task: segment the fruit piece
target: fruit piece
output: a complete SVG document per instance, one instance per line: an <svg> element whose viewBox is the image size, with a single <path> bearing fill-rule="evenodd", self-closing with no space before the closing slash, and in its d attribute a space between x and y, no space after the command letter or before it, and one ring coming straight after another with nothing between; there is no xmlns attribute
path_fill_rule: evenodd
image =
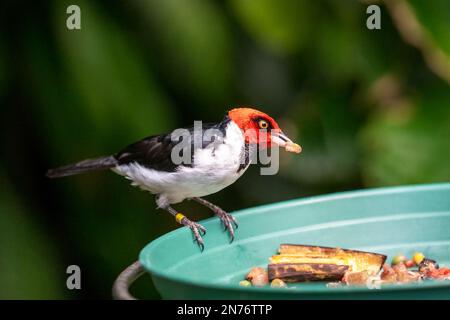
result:
<svg viewBox="0 0 450 320"><path fill-rule="evenodd" d="M450 280L450 269L445 267L437 269L435 269L427 275L430 278L441 280Z"/></svg>
<svg viewBox="0 0 450 320"><path fill-rule="evenodd" d="M423 253L419 252L416 252L413 257L412 259L416 265L419 265L425 257Z"/></svg>
<svg viewBox="0 0 450 320"><path fill-rule="evenodd" d="M261 287L267 285L269 281L268 282L268 278L267 273L265 274L260 274L254 277L251 281L252 285L254 286Z"/></svg>
<svg viewBox="0 0 450 320"><path fill-rule="evenodd" d="M336 281L341 280L347 270L349 270L349 266L332 264L314 263L291 263L283 264L277 263L279 264L268 264L269 280L280 279L286 282L295 282L318 281Z"/></svg>
<svg viewBox="0 0 450 320"><path fill-rule="evenodd" d="M397 274L397 281L405 283L418 281L422 278L421 277L420 273L406 270L407 271L399 272Z"/></svg>
<svg viewBox="0 0 450 320"><path fill-rule="evenodd" d="M250 281L246 280L243 280L239 282L239 285L245 287L250 287L252 285Z"/></svg>
<svg viewBox="0 0 450 320"><path fill-rule="evenodd" d="M264 268L260 267L256 267L252 269L251 269L249 273L247 274L246 279L246 280L250 281L253 286L263 286L267 284L268 284L269 280L268 279L268 274L266 270Z"/></svg>
<svg viewBox="0 0 450 320"><path fill-rule="evenodd" d="M368 272L366 271L362 271L360 272L346 272L342 280L343 281L348 285L365 285L370 276Z"/></svg>
<svg viewBox="0 0 450 320"><path fill-rule="evenodd" d="M396 275L396 282L405 282L403 283L417 281L421 279L421 275L420 273L408 270L406 265L404 264L406 263L398 263L392 267Z"/></svg>
<svg viewBox="0 0 450 320"><path fill-rule="evenodd" d="M369 273L374 274L379 271L386 259L385 255L375 253L337 248L318 246L283 244L279 246L279 254L271 257L270 262L272 264L318 264L344 266L348 266L350 270L355 272L364 271L369 271Z"/></svg>
<svg viewBox="0 0 450 320"><path fill-rule="evenodd" d="M393 283L397 281L397 275L395 271L392 267L387 264L386 263L383 267L383 271L381 275L381 280L386 283Z"/></svg>
<svg viewBox="0 0 450 320"><path fill-rule="evenodd" d="M450 274L450 269L446 267L441 268L439 269L441 274L447 276L449 276Z"/></svg>
<svg viewBox="0 0 450 320"><path fill-rule="evenodd" d="M271 287L279 287L281 288L286 287L286 283L282 280L277 278L271 281Z"/></svg>
<svg viewBox="0 0 450 320"><path fill-rule="evenodd" d="M407 268L411 268L415 266L416 265L414 261L412 260L408 260L404 263Z"/></svg>
<svg viewBox="0 0 450 320"><path fill-rule="evenodd" d="M406 273L408 270L404 263L399 263L395 265L392 268L396 274L397 281L400 281L399 277L400 279L401 274Z"/></svg>
<svg viewBox="0 0 450 320"><path fill-rule="evenodd" d="M391 262L391 265L396 265L400 263L404 263L408 260L406 256L402 255L398 255L394 256Z"/></svg>
<svg viewBox="0 0 450 320"><path fill-rule="evenodd" d="M265 272L265 269L261 267L253 267L249 272L246 277L246 279L251 281L254 277Z"/></svg>
<svg viewBox="0 0 450 320"><path fill-rule="evenodd" d="M407 269L404 263L399 263L397 264L392 267L393 269L396 273L403 272L407 271Z"/></svg>
<svg viewBox="0 0 450 320"><path fill-rule="evenodd" d="M288 142L285 147L285 149L287 152L300 153L302 150L301 146L295 143L289 142Z"/></svg>
<svg viewBox="0 0 450 320"><path fill-rule="evenodd" d="M424 258L419 265L419 272L423 274L425 274L436 269L439 269L439 266L435 260Z"/></svg>

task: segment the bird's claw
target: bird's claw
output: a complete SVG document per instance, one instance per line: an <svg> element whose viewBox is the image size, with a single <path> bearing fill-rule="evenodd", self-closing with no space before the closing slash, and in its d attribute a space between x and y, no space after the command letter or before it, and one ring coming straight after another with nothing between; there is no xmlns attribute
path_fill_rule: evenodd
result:
<svg viewBox="0 0 450 320"><path fill-rule="evenodd" d="M224 227L224 231L228 230L230 237L230 242L231 244L234 240L234 231L235 227L237 230L238 226L236 219L230 214L222 210L218 210L216 213L217 217L218 216L222 223ZM234 224L234 229L233 227Z"/></svg>
<svg viewBox="0 0 450 320"><path fill-rule="evenodd" d="M202 238L206 233L206 228L201 225L186 218L185 218L180 222L184 225L190 228L194 237L194 242L198 242L197 243L200 248L201 252L203 252L204 248L204 243Z"/></svg>

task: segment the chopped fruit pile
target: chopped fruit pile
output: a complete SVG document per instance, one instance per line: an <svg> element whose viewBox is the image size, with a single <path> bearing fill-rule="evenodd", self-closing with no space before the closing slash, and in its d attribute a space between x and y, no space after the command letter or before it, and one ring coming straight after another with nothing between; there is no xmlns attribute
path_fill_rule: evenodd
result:
<svg viewBox="0 0 450 320"><path fill-rule="evenodd" d="M278 250L278 254L271 257L267 268L259 267L252 268L246 276L246 280L240 281L240 285L246 287L250 286L263 287L270 283L270 287L286 288L287 283L317 281L334 281L327 284L328 287L335 287L345 285L365 285L371 288L378 288L383 284L399 284L420 281L424 279L450 280L450 269L446 267L440 267L436 261L425 257L423 253L418 252L410 259L403 255L398 255L393 258L390 265L385 263L386 256L382 254L337 248L301 245L281 244Z"/></svg>
<svg viewBox="0 0 450 320"><path fill-rule="evenodd" d="M445 267L440 268L436 261L427 258L420 252L416 252L411 260L402 255L395 256L392 260L391 265L384 264L380 272L376 275L371 277L365 272L347 272L342 279L342 283L349 285L364 285L376 287L382 284L398 284L421 281L425 279L444 280L450 280L450 269ZM337 286L341 283L332 283L331 287ZM416 270L412 269L417 266Z"/></svg>
<svg viewBox="0 0 450 320"><path fill-rule="evenodd" d="M383 267L380 277L381 283L404 283L420 281L423 279L450 280L450 269L445 267L440 268L436 261L427 258L421 253L415 253L412 259L399 259L399 256L394 257L390 266L386 264ZM418 268L416 270L412 270L412 268L416 267Z"/></svg>
<svg viewBox="0 0 450 320"><path fill-rule="evenodd" d="M346 249L305 245L281 244L278 250L278 254L271 257L270 262L267 268L258 267L252 268L247 275L245 280L238 283L242 286L252 286L261 287L269 284L273 287L277 287L282 288L287 287L286 283L314 281L339 281L350 271L357 272L364 271L371 275L377 273L381 268L387 257L380 254Z"/></svg>
<svg viewBox="0 0 450 320"><path fill-rule="evenodd" d="M446 280L450 280L450 269L445 267L440 268L436 261L427 258L421 253L415 253L411 260L403 255L397 255L392 260L391 265L385 264L383 266L381 272L371 277L366 271L360 272L356 272L348 271L344 276L341 283L333 283L328 286L335 287L342 283L349 285L366 285L370 287L376 287L382 284L399 284L413 282L417 282L425 279ZM413 270L414 266L418 269Z"/></svg>

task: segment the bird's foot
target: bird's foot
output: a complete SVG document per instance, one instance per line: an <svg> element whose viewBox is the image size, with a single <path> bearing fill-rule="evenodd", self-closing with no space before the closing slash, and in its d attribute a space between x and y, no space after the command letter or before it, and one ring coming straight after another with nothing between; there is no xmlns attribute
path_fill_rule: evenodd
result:
<svg viewBox="0 0 450 320"><path fill-rule="evenodd" d="M187 217L180 213L178 213L175 218L177 222L181 224L190 228L194 237L194 241L197 242L198 246L199 246L201 251L203 252L204 248L204 243L202 238L206 233L206 228L199 224L188 219Z"/></svg>
<svg viewBox="0 0 450 320"><path fill-rule="evenodd" d="M232 215L217 207L215 211L215 215L220 219L224 227L224 230L228 230L230 237L230 243L232 243L234 239L234 229L238 229L238 225L236 220Z"/></svg>

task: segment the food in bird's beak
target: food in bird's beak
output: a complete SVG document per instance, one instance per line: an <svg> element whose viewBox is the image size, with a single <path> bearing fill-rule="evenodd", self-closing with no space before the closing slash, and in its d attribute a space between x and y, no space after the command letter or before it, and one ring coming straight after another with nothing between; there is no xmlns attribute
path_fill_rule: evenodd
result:
<svg viewBox="0 0 450 320"><path fill-rule="evenodd" d="M300 153L302 150L301 146L295 143L290 139L283 133L281 132L277 132L279 133L273 133L271 138L273 143L278 146L284 148L288 152Z"/></svg>
<svg viewBox="0 0 450 320"><path fill-rule="evenodd" d="M287 143L285 147L285 150L289 152L298 153L300 153L302 150L301 146L295 143Z"/></svg>

